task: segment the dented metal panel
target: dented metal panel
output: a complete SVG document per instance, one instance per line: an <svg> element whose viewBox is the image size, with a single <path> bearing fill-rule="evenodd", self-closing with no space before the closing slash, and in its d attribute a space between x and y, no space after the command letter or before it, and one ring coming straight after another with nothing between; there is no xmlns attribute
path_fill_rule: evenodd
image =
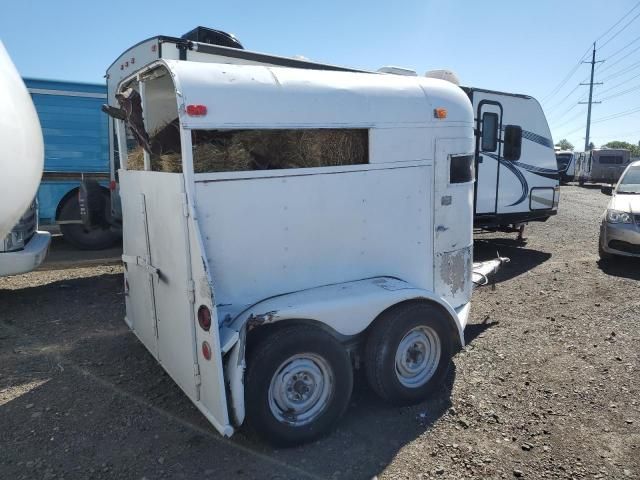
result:
<svg viewBox="0 0 640 480"><path fill-rule="evenodd" d="M432 165L426 162L405 167L388 163L388 168L372 170L366 164L357 171L340 172L340 167L329 167L322 173L300 176L293 170L285 171L281 177L254 178L240 181L229 178L211 182L196 180L195 189L197 210L216 293L216 304L233 305L242 308L272 296L330 284L377 276L381 274L400 278L421 289L433 290L432 264L433 254L430 199L433 192Z"/></svg>

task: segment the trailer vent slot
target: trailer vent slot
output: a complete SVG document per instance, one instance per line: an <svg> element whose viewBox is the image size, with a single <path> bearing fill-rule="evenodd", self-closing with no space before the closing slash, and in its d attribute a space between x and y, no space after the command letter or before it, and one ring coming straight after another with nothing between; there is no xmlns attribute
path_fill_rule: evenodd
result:
<svg viewBox="0 0 640 480"><path fill-rule="evenodd" d="M450 158L450 183L462 183L474 181L474 155L452 155Z"/></svg>

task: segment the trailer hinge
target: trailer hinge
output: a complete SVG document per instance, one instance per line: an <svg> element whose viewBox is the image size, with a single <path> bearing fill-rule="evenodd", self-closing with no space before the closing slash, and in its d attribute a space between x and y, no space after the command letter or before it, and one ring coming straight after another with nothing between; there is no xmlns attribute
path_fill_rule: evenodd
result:
<svg viewBox="0 0 640 480"><path fill-rule="evenodd" d="M200 372L199 365L198 363L194 363L194 375L196 387L201 385L201 376Z"/></svg>
<svg viewBox="0 0 640 480"><path fill-rule="evenodd" d="M190 303L194 304L195 302L195 283L192 279L187 282L187 288L186 290Z"/></svg>
<svg viewBox="0 0 640 480"><path fill-rule="evenodd" d="M182 204L183 214L185 217L189 217L189 207L186 193L183 193L181 194L182 198Z"/></svg>
<svg viewBox="0 0 640 480"><path fill-rule="evenodd" d="M194 373L195 391L196 401L199 401L200 399L201 376L198 363L194 363Z"/></svg>
<svg viewBox="0 0 640 480"><path fill-rule="evenodd" d="M137 265L144 269L150 274L155 276L159 275L159 270L151 264L148 257L129 255L125 255L123 254L121 258L123 262L129 266Z"/></svg>

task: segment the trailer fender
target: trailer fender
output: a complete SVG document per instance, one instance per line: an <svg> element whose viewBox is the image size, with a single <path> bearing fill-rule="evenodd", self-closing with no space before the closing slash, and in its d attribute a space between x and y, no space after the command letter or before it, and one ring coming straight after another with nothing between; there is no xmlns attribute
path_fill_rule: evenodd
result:
<svg viewBox="0 0 640 480"><path fill-rule="evenodd" d="M438 305L446 312L449 319L452 334L460 347L464 346L464 331L469 311L469 303L455 310L450 304L433 292L417 288L402 280L391 277L375 277L366 279L318 287L268 298L253 305L234 318L228 327L239 332L239 339L230 351L225 370L231 397L231 411L235 425L241 425L245 416L244 393L244 384L246 332L263 325L289 320L308 320L319 322L340 335L350 337L363 332L382 312L399 303L414 300L425 300Z"/></svg>
<svg viewBox="0 0 640 480"><path fill-rule="evenodd" d="M453 330L462 347L464 340L463 333L468 310L463 307L456 311L450 304L433 292L418 288L402 280L391 277L375 277L366 279L324 286L272 297L257 303L240 313L232 322L232 328L238 331L245 326L249 330L261 325L291 319L319 321L341 335L352 336L361 333L384 311L395 304L405 301L423 299L439 305L447 313Z"/></svg>

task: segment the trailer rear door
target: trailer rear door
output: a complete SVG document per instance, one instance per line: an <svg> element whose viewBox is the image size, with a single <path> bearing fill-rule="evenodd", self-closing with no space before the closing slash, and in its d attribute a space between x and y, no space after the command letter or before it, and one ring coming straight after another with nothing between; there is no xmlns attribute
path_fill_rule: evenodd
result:
<svg viewBox="0 0 640 480"><path fill-rule="evenodd" d="M189 236L187 199L184 188L184 178L181 174L139 171L120 171L123 203L124 241L124 259L126 266L126 276L128 284L127 307L128 322L140 339L173 379L222 434L229 434L229 424L223 378L222 360L219 342L211 344L211 357L204 372L211 376L201 383L199 359L199 350L196 345L196 323L194 302L195 292L192 279L191 244ZM203 397L202 403L200 389L203 382L208 390ZM224 408L215 409L206 404L222 404Z"/></svg>

